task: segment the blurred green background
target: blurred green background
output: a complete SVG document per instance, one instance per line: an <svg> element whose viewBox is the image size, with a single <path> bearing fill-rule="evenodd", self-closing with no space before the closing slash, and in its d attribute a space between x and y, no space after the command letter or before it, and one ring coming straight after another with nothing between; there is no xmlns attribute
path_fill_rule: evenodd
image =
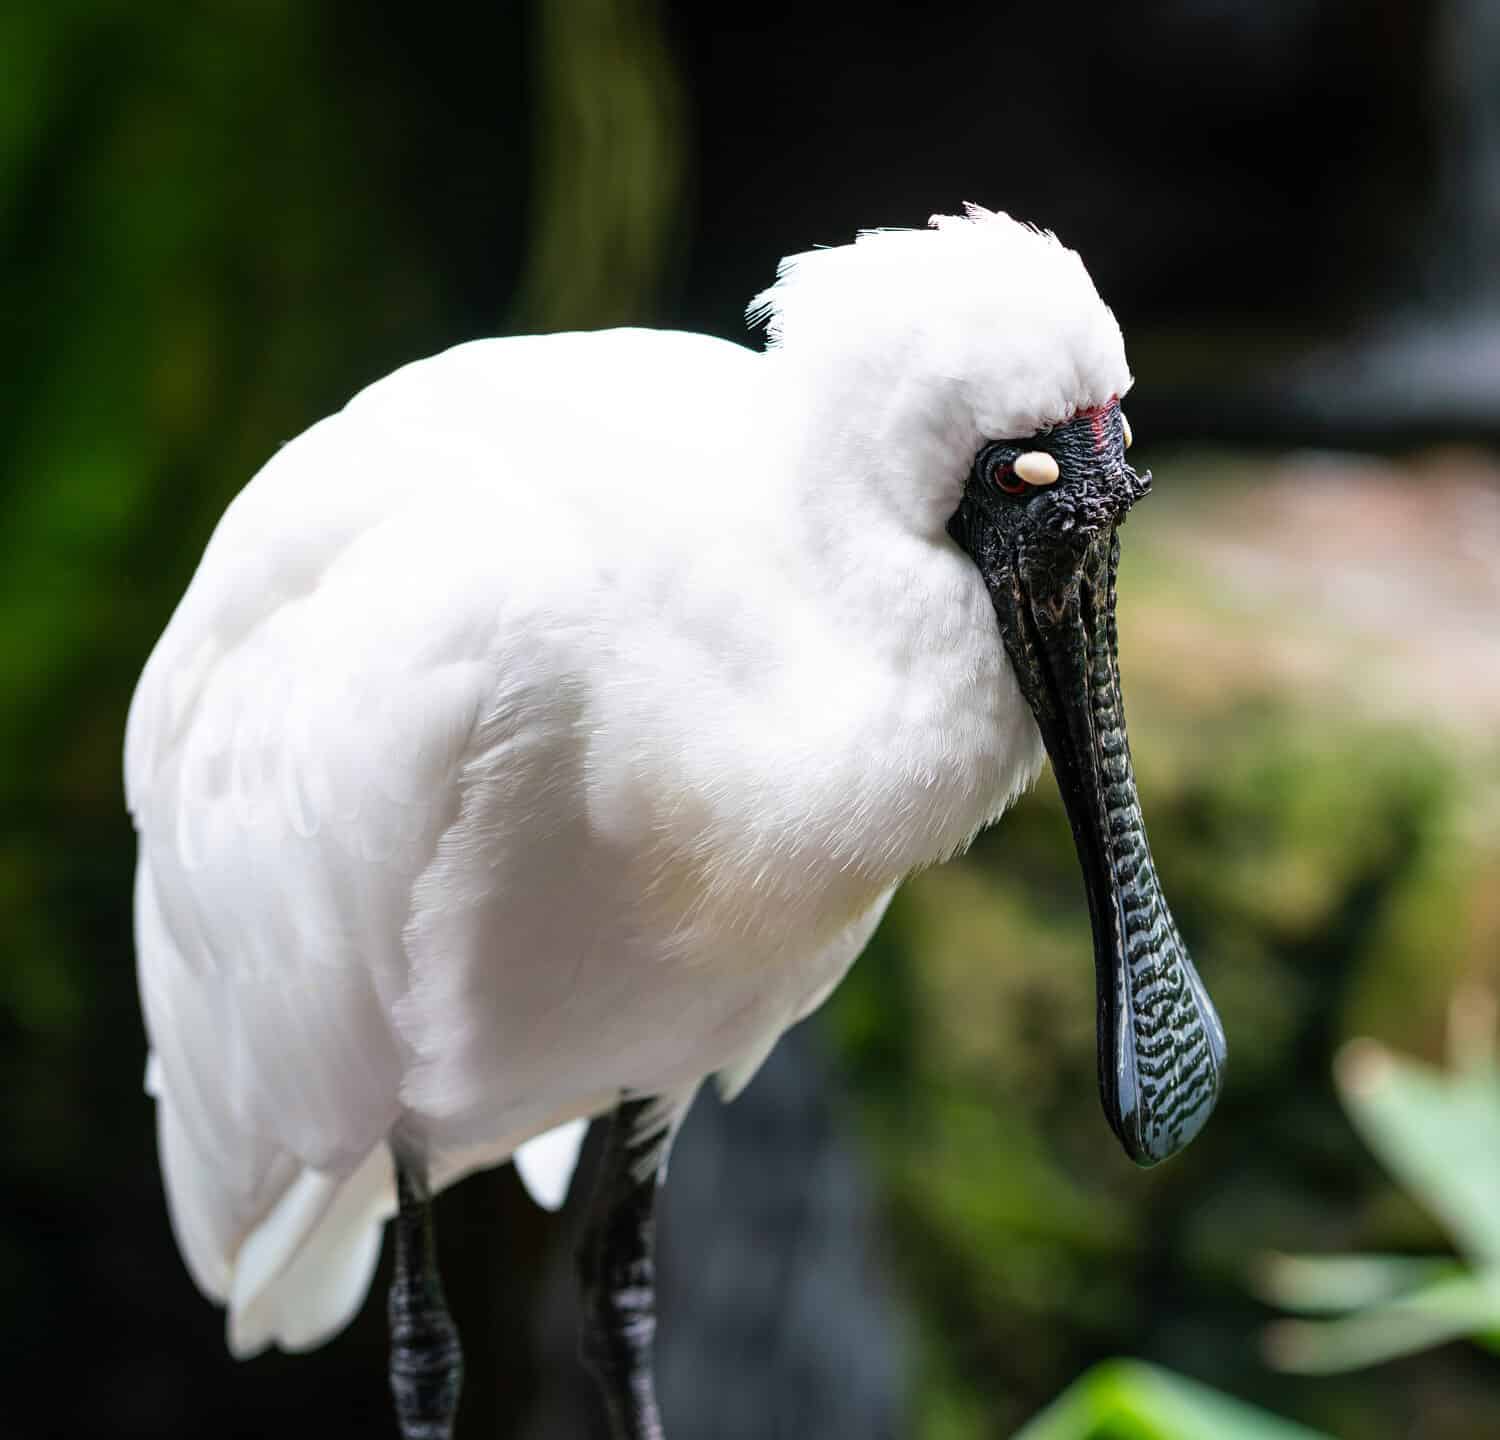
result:
<svg viewBox="0 0 1500 1440"><path fill-rule="evenodd" d="M963 860L914 880L815 1032L832 1063L831 1102L864 1161L903 1355L901 1432L940 1440L1009 1435L1096 1360L1134 1355L1341 1437L1446 1440L1500 1433L1500 1361L1461 1342L1351 1376L1289 1376L1267 1366L1254 1274L1266 1251L1448 1252L1446 1233L1373 1159L1336 1098L1331 1060L1352 1036L1440 1059L1453 995L1500 988L1500 9L1485 2L1174 0L1145 16L1123 6L703 7L625 0L425 6L21 0L0 10L0 266L5 334L0 497L0 1353L6 1436L387 1432L378 1305L317 1357L233 1365L173 1251L157 1183L130 943L131 833L120 796L119 749L130 689L226 502L279 445L397 364L483 333L648 322L745 337L739 312L783 254L978 201L1051 226L1082 252L1131 343L1136 455L1158 482L1124 534L1121 660L1143 802L1168 896L1228 1027L1232 1068L1216 1120L1183 1158L1144 1174L1123 1160L1097 1109L1088 921L1067 827L1048 779ZM444 1204L444 1241L472 1357L465 1433L520 1433L538 1393L528 1331L557 1233L502 1174L472 1180Z"/></svg>

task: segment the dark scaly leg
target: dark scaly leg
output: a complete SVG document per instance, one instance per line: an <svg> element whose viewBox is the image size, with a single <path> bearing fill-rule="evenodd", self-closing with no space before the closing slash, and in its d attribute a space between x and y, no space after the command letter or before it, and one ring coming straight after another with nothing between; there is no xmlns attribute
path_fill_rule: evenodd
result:
<svg viewBox="0 0 1500 1440"><path fill-rule="evenodd" d="M416 1164L395 1156L398 1204L395 1222L395 1271L389 1294L390 1380L402 1440L450 1440L462 1382L462 1353L458 1332L448 1312L437 1267L426 1165Z"/></svg>
<svg viewBox="0 0 1500 1440"><path fill-rule="evenodd" d="M654 1389L651 1347L656 1329L654 1256L656 1196L674 1128L675 1114L650 1099L623 1100L612 1117L600 1170L577 1257L582 1297L581 1354L602 1388L614 1440L664 1440Z"/></svg>

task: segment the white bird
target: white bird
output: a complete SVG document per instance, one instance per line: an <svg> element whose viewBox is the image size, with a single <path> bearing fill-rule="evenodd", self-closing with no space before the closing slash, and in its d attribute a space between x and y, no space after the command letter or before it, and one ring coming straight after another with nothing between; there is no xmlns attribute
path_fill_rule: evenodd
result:
<svg viewBox="0 0 1500 1440"><path fill-rule="evenodd" d="M165 1186L177 1242L200 1290L225 1306L232 1352L316 1346L352 1318L369 1287L385 1218L399 1208L391 1377L405 1435L448 1435L459 1381L458 1347L430 1258L429 1193L512 1156L539 1199L560 1203L587 1118L618 1112L586 1248L586 1346L621 1436L660 1434L650 1382L652 1198L676 1126L706 1076L732 1097L785 1030L821 1004L866 943L902 878L960 852L1053 759L1084 866L1100 977L1100 1086L1111 1123L1135 1159L1159 1160L1197 1132L1217 1095L1224 1036L1162 901L1140 823L1119 703L1113 625L1116 524L1149 484L1128 467L1119 397L1131 384L1120 332L1076 255L1047 234L976 208L924 231L882 231L788 260L752 312L770 324L764 353L702 336L634 330L472 342L393 373L279 451L230 506L137 686L126 738L127 799L139 832L135 932Z"/></svg>

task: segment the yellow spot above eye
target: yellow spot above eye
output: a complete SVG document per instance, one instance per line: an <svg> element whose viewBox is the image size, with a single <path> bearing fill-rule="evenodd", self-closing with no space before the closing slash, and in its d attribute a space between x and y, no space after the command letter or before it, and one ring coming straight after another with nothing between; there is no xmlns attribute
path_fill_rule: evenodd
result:
<svg viewBox="0 0 1500 1440"><path fill-rule="evenodd" d="M1039 451L1022 454L1013 463L1013 473L1021 480L1027 484L1035 486L1049 485L1055 483L1059 477L1059 466L1055 458L1048 453Z"/></svg>
<svg viewBox="0 0 1500 1440"><path fill-rule="evenodd" d="M1121 418L1124 447L1128 450L1133 443L1133 434L1127 418L1122 409Z"/></svg>

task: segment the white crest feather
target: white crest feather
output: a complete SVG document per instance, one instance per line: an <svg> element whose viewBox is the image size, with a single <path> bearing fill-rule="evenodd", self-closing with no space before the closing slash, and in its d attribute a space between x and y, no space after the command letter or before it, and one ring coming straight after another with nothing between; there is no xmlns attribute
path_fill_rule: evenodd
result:
<svg viewBox="0 0 1500 1440"><path fill-rule="evenodd" d="M827 360L834 356L847 372L865 365L904 366L906 378L961 386L985 438L1030 435L1127 391L1131 382L1118 325L1100 298L1079 257L1049 232L971 203L960 216L932 216L928 228L863 230L850 245L814 250L783 259L775 283L752 302L746 313L752 325L766 325L768 347Z"/></svg>

